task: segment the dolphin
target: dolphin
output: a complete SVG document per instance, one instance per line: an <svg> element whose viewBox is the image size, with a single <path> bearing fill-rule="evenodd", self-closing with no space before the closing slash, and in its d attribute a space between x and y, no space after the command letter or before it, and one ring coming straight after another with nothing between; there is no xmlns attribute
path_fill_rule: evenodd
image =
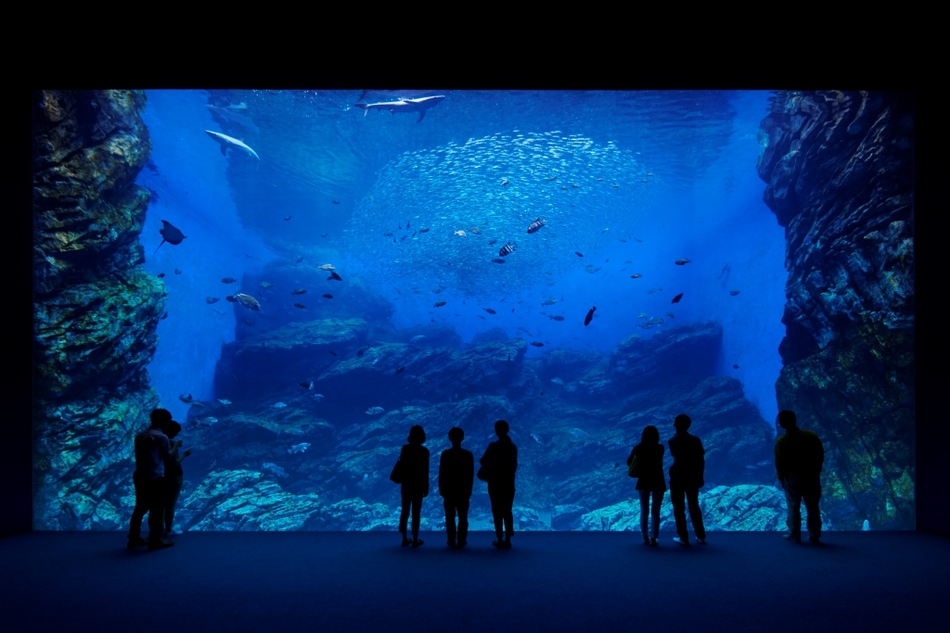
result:
<svg viewBox="0 0 950 633"><path fill-rule="evenodd" d="M445 97L445 95L438 95L411 99L400 99L396 101L371 103L369 104L358 103L354 105L364 110L364 117L371 109L388 110L392 114L399 112L419 112L419 117L416 122L420 122L424 117L426 111L441 102Z"/></svg>
<svg viewBox="0 0 950 633"><path fill-rule="evenodd" d="M260 161L259 155L250 147L241 141L227 135L209 130L204 131L214 140L220 144L221 151L222 155L227 155L227 150L229 147L233 149L240 149L248 153Z"/></svg>

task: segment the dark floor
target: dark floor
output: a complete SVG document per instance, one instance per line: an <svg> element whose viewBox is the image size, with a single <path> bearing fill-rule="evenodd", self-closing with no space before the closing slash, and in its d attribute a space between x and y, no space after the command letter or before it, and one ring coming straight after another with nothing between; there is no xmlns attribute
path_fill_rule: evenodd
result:
<svg viewBox="0 0 950 633"><path fill-rule="evenodd" d="M662 533L660 548L645 548L636 533L517 533L512 551L494 550L490 533L473 533L464 551L446 549L443 534L423 533L426 544L421 549L401 548L397 533L189 533L177 538L177 546L159 552L126 551L123 533L36 532L0 539L0 627L4 631L361 631L764 631L870 631L905 632L946 631L945 613L950 602L950 539L913 532L827 533L822 546L788 544L776 533L710 533L709 545L684 548Z"/></svg>

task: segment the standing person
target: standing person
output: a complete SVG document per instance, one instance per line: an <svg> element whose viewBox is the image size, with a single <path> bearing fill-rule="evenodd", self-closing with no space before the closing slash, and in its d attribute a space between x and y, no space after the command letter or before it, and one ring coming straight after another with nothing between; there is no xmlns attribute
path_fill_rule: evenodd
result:
<svg viewBox="0 0 950 633"><path fill-rule="evenodd" d="M429 464L430 454L428 449L422 445L426 440L426 435L423 428L419 425L414 425L410 430L408 437L408 443L402 447L399 459L402 465L401 501L402 501L399 530L402 535L402 546L410 545L414 548L421 546L425 543L418 538L420 522L422 498L429 495ZM407 525L410 509L412 516L411 532L412 536L411 542L407 536Z"/></svg>
<svg viewBox="0 0 950 633"><path fill-rule="evenodd" d="M820 544L822 524L819 507L821 492L820 474L823 466L824 454L823 444L815 433L797 428L797 415L789 410L783 410L777 414L777 424L786 432L777 439L774 451L777 476L785 492L787 507L787 525L790 532L783 537L790 542L801 543L801 504L804 499L807 514L807 527L810 542Z"/></svg>
<svg viewBox="0 0 950 633"><path fill-rule="evenodd" d="M458 427L453 427L447 434L453 448L441 452L438 478L439 492L442 497L445 511L448 542L449 548L463 548L467 543L468 513L473 486L474 470L474 458L471 452L460 447L464 436L464 431ZM458 527L456 531L456 512L458 516Z"/></svg>
<svg viewBox="0 0 950 633"><path fill-rule="evenodd" d="M508 436L509 424L504 420L497 420L493 428L499 439L490 443L480 461L483 470L481 478L488 482L488 493L490 498L496 539L492 544L497 548L510 549L513 532L513 503L515 492L515 473L517 469L517 447Z"/></svg>
<svg viewBox="0 0 950 633"><path fill-rule="evenodd" d="M669 486L677 534L673 541L688 547L689 543L684 504L684 498L697 541L701 544L705 544L706 536L701 509L698 500L699 490L704 484L704 448L700 439L688 433L691 423L691 417L681 413L674 420L675 435L668 441L671 455L674 461L669 471L670 479Z"/></svg>
<svg viewBox="0 0 950 633"><path fill-rule="evenodd" d="M641 531L644 544L656 547L658 543L661 504L664 494L667 489L663 469L664 446L660 442L660 435L658 429L652 425L644 428L639 443L634 446L626 462L629 467L633 459L637 458L637 483L636 488L639 493L641 509ZM649 524L651 496L652 498L652 537Z"/></svg>
<svg viewBox="0 0 950 633"><path fill-rule="evenodd" d="M130 523L127 549L133 549L147 544L149 550L161 549L173 546L174 542L162 538L165 499L164 470L164 462L170 452L170 442L164 431L173 420L170 411L158 407L150 413L150 427L137 435L134 442L135 468L133 479L136 500ZM141 537L141 526L143 517L148 512L149 537L147 543Z"/></svg>
<svg viewBox="0 0 950 633"><path fill-rule="evenodd" d="M183 485L183 471L181 462L191 454L191 450L187 450L179 457L179 449L182 442L176 438L182 429L181 424L173 420L167 424L166 434L170 441L171 448L168 456L165 460L164 469L164 483L166 491L166 496L164 512L164 527L163 538L179 535L173 529L175 507Z"/></svg>

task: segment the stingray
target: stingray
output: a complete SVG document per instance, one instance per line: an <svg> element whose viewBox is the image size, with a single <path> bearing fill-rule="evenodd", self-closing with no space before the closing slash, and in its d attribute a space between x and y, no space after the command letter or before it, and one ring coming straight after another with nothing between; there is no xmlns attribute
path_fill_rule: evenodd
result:
<svg viewBox="0 0 950 633"><path fill-rule="evenodd" d="M181 231L166 220L162 220L163 227L159 232L164 237L155 252L157 254L158 249L166 242L167 242L173 245L178 245L187 237Z"/></svg>

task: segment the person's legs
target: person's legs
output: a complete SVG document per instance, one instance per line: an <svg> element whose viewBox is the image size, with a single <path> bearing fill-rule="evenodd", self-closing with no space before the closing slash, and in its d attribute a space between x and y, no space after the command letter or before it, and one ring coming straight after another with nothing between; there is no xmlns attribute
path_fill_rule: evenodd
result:
<svg viewBox="0 0 950 633"><path fill-rule="evenodd" d="M650 538L649 529L650 499L651 495L650 491L644 490L638 490L640 502L640 508L641 512L640 517L640 521L641 533L645 543L649 543Z"/></svg>
<svg viewBox="0 0 950 633"><path fill-rule="evenodd" d="M166 505L164 512L164 532L172 532L174 523L176 505L182 488L182 482L175 480L166 481L167 491Z"/></svg>
<svg viewBox="0 0 950 633"><path fill-rule="evenodd" d="M456 538L456 522L455 524L456 506L454 501L444 497L443 504L445 512L445 524L446 528L448 545L453 548L457 543Z"/></svg>
<svg viewBox="0 0 950 633"><path fill-rule="evenodd" d="M683 543L688 543L688 535L686 522L685 493L683 489L675 487L671 487L670 492L676 529L678 537Z"/></svg>
<svg viewBox="0 0 950 633"><path fill-rule="evenodd" d="M418 541L418 536L421 517L421 508L423 496L420 494L413 495L411 500L412 520L412 531L413 541Z"/></svg>
<svg viewBox="0 0 950 633"><path fill-rule="evenodd" d="M492 515L497 541L500 542L503 540L503 509L501 497L501 493L489 484L489 493Z"/></svg>
<svg viewBox="0 0 950 633"><path fill-rule="evenodd" d="M468 523L468 515L470 500L467 499L457 501L458 523L457 542L460 547L466 545L467 541Z"/></svg>
<svg viewBox="0 0 950 633"><path fill-rule="evenodd" d="M148 541L151 543L157 543L163 541L162 537L164 520L164 514L166 503L166 489L163 479L158 479L147 482L146 486L148 490L149 505L148 506L148 520L149 534Z"/></svg>
<svg viewBox="0 0 950 633"><path fill-rule="evenodd" d="M813 542L818 542L821 536L822 522L819 507L819 503L821 496L821 491L820 480L815 480L802 487L802 494L807 514L806 522L809 538Z"/></svg>
<svg viewBox="0 0 950 633"><path fill-rule="evenodd" d="M795 483L790 478L786 478L783 486L785 492L787 507L787 518L786 523L789 530L788 538L791 540L800 540L801 526L801 507L802 496Z"/></svg>
<svg viewBox="0 0 950 633"><path fill-rule="evenodd" d="M510 546L510 540L514 533L513 522L513 502L515 493L514 489L512 489L506 493L505 504L503 517L505 524L506 541Z"/></svg>
<svg viewBox="0 0 950 633"><path fill-rule="evenodd" d="M149 505L145 483L133 478L134 489L135 493L135 504L130 522L130 527L128 537L130 544L141 544L141 525L144 517L148 510Z"/></svg>
<svg viewBox="0 0 950 633"><path fill-rule="evenodd" d="M407 536L407 528L410 506L410 496L407 492L403 491L401 493L401 510L398 530L402 534L403 540L403 546L409 543Z"/></svg>
<svg viewBox="0 0 950 633"><path fill-rule="evenodd" d="M652 510L652 538L654 541L658 538L660 522L660 516L662 500L665 491L654 491L652 494L653 499L652 500L653 505Z"/></svg>
<svg viewBox="0 0 950 633"><path fill-rule="evenodd" d="M686 489L686 496L690 519L696 538L700 541L705 541L706 535L703 520L702 511L698 501L699 497L699 488Z"/></svg>

